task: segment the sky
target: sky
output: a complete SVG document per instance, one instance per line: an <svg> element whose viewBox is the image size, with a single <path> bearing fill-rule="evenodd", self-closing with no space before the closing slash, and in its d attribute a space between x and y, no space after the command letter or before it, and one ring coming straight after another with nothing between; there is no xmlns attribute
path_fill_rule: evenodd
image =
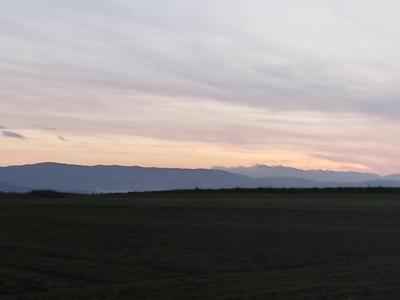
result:
<svg viewBox="0 0 400 300"><path fill-rule="evenodd" d="M109 164L196 168L202 167L264 164L289 166L307 169L351 170L384 174L400 172L400 17L400 2L396 0L306 0L302 1L292 0L157 0L84 0L14 0L0 2L0 166L50 161L90 165Z"/></svg>

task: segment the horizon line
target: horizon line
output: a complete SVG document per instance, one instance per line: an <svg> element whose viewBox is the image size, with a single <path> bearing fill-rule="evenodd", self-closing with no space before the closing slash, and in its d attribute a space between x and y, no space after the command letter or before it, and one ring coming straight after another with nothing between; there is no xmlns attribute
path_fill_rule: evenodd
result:
<svg viewBox="0 0 400 300"><path fill-rule="evenodd" d="M196 167L162 166L156 166L134 165L112 164L84 164L64 162L54 161L40 161L38 162L34 162L21 164L1 165L0 164L0 168L30 166L44 164L53 164L73 166L88 167L131 167L144 168L167 169L194 170L218 170L229 171L224 169L245 168L263 167L272 168L282 168L291 169L308 172L317 171L323 172L346 173L371 174L376 175L382 178L391 175L395 175L400 174L400 171L394 173L382 174L375 172L367 172L352 170L343 170L321 169L304 169L282 164L272 165L256 163L256 164L246 166L242 165L230 166L215 165L210 167Z"/></svg>

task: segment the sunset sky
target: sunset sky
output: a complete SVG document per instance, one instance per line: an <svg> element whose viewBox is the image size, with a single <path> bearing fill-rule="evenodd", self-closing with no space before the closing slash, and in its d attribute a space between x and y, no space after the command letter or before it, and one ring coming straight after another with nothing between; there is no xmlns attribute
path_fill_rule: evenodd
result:
<svg viewBox="0 0 400 300"><path fill-rule="evenodd" d="M90 165L107 164L178 167L247 166L255 164L283 165L307 169L354 170L386 174L400 171L400 1L396 0L303 0L156 0L137 1L133 0L14 0L0 2L0 166L50 161Z"/></svg>

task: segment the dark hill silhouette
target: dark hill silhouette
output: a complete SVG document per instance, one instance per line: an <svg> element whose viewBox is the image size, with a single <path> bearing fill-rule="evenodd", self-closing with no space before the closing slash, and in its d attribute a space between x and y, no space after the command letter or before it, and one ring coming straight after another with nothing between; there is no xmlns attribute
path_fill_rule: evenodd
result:
<svg viewBox="0 0 400 300"><path fill-rule="evenodd" d="M88 192L110 192L168 190L173 189L216 188L255 187L255 182L251 178L219 170L197 169L182 169L154 168L115 166L84 166L53 163L41 163L32 165L4 167L0 169L0 181L8 183L14 183L25 186L30 189L49 189L61 191Z"/></svg>

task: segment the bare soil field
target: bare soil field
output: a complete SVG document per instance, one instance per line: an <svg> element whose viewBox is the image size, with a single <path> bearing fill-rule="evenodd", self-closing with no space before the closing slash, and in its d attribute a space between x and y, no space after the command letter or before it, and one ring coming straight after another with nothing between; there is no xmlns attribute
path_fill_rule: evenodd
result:
<svg viewBox="0 0 400 300"><path fill-rule="evenodd" d="M39 192L30 194L0 194L0 299L286 299L396 299L400 293L400 189L373 189L283 190L254 190L186 191L93 195L80 195Z"/></svg>

